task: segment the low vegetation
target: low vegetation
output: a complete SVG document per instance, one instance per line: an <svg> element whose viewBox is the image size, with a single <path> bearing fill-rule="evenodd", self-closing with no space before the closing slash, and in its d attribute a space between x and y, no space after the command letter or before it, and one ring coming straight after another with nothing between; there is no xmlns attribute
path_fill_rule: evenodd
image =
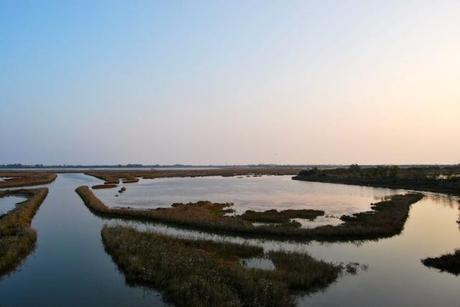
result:
<svg viewBox="0 0 460 307"><path fill-rule="evenodd" d="M194 177L217 176L222 176L226 177L237 176L282 175L296 175L301 169L297 167L241 167L237 168L225 168L203 169L196 169L176 170L172 169L168 170L139 170L133 171L128 170L124 171L116 170L92 171L84 173L102 180L107 184L118 184L121 179L123 183L128 183L137 182L139 178L150 179L169 177Z"/></svg>
<svg viewBox="0 0 460 307"><path fill-rule="evenodd" d="M232 211L230 203L221 204L203 201L195 203L181 204L173 204L171 208L162 208L145 210L128 208L109 208L99 199L95 196L91 189L86 186L80 186L76 191L90 210L97 215L109 218L123 218L127 219L166 223L211 232L246 236L284 238L299 240L341 241L377 239L397 235L402 231L409 212L410 206L422 198L424 194L416 193L410 193L403 195L396 195L372 205L372 211L356 214L352 216L342 216L343 224L336 226L327 225L309 229L301 228L295 223L254 226L252 222L246 220L240 215L225 215Z"/></svg>
<svg viewBox="0 0 460 307"><path fill-rule="evenodd" d="M161 290L166 298L177 306L294 306L295 302L291 294L296 291L310 292L326 286L337 279L342 267L316 260L307 255L281 252L264 253L262 248L243 245L207 241L178 239L154 233L140 232L128 227L106 227L101 232L103 242L106 249L125 276L129 283L150 286ZM268 257L275 265L275 270L264 270L244 267L239 260L249 257Z"/></svg>
<svg viewBox="0 0 460 307"><path fill-rule="evenodd" d="M14 195L19 195L27 197L27 200L19 204L12 210L0 218L0 276L14 270L19 265L23 258L27 256L34 248L37 236L36 232L30 227L32 219L41 204L46 197L48 190L47 188L42 188L38 189L28 189L0 191L0 197L4 197Z"/></svg>
<svg viewBox="0 0 460 307"><path fill-rule="evenodd" d="M241 217L245 220L253 222L266 223L291 223L291 219L296 218L301 218L311 220L313 220L319 216L323 216L325 212L321 210L313 210L307 209L295 210L291 209L279 211L274 209L261 212L251 211L253 210L247 210Z"/></svg>
<svg viewBox="0 0 460 307"><path fill-rule="evenodd" d="M55 173L37 172L0 172L0 177L4 177L8 178L0 182L0 188L6 188L19 187L39 185L49 184L55 180L57 176Z"/></svg>
<svg viewBox="0 0 460 307"><path fill-rule="evenodd" d="M439 257L422 259L422 263L426 266L431 267L457 275L459 275L460 273L460 249L459 249L454 252L455 253L443 255Z"/></svg>
<svg viewBox="0 0 460 307"><path fill-rule="evenodd" d="M362 167L356 165L352 165L347 168L342 168L322 170L315 168L308 170L303 170L293 177L294 180L312 181L316 182L335 183L370 186L403 189L427 191L460 195L460 166L453 166L439 167L435 166L429 167L409 167L405 168L396 166Z"/></svg>
<svg viewBox="0 0 460 307"><path fill-rule="evenodd" d="M96 185L92 186L92 189L109 189L117 187L117 184L109 184L105 183L105 184Z"/></svg>

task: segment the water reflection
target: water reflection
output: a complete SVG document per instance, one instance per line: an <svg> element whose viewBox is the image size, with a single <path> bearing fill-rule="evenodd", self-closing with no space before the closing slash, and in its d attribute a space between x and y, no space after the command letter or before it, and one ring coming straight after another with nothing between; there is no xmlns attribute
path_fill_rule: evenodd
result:
<svg viewBox="0 0 460 307"><path fill-rule="evenodd" d="M141 224L133 222L113 221L109 224L120 224L133 226L145 231L153 231L188 239L204 239L261 246L265 251L284 250L308 253L314 257L339 264L359 263L357 274L345 274L334 284L322 291L298 298L299 306L407 306L411 305L424 306L457 306L460 281L456 276L425 267L420 260L429 256L437 256L454 250L460 246L460 237L457 219L459 198L427 193L427 197L412 206L409 218L401 235L382 240L347 243L325 243L315 242L305 243L224 236L196 231L192 231L156 224Z"/></svg>
<svg viewBox="0 0 460 307"><path fill-rule="evenodd" d="M103 220L90 213L74 191L77 186L98 184L99 180L79 174L62 174L49 186L50 192L33 221L33 226L38 232L38 243L34 254L28 257L19 271L0 280L1 305L10 306L78 306L82 305L89 306L160 306L165 305L158 292L138 287L129 287L111 259L105 252L99 236L103 223L129 225L142 229L181 237L250 244L263 247L265 251L278 250L305 252L317 258L336 263L360 263L356 274L345 274L335 283L323 291L307 296L299 296L298 303L302 306L458 306L458 292L460 279L453 275L424 267L419 260L429 256L436 256L452 251L460 246L459 228L456 222L458 213L458 198L429 193L427 197L412 206L409 218L401 235L387 239L354 243L323 243L315 242L305 243L233 237L186 230L158 224L147 224L114 220ZM311 189L309 204L319 203L324 207L343 197L347 199L344 207L354 206L349 200L364 201L396 192L383 189L381 193L372 188L324 184L316 184L299 187L304 182L296 182L289 179L282 184L288 186L292 183L299 190ZM282 203L283 191L271 194L275 202ZM255 180L279 180L279 177L249 178ZM228 195L238 196L237 190L233 190L222 197L227 199ZM268 194L279 185L279 181L266 190ZM135 185L128 185L127 193ZM231 181L220 181L222 186ZM263 203L265 196L257 199ZM325 202L328 195L332 200ZM235 179L243 182L247 179Z"/></svg>
<svg viewBox="0 0 460 307"><path fill-rule="evenodd" d="M100 237L100 231L104 222L90 213L73 190L81 184L95 184L100 181L81 174L61 174L54 182L49 185L49 193L33 220L32 227L37 230L38 236L37 246L33 254L28 256L19 270L0 280L0 288L1 306L165 306L158 292L137 287L129 287L126 283L124 277L118 270L116 266L105 252Z"/></svg>

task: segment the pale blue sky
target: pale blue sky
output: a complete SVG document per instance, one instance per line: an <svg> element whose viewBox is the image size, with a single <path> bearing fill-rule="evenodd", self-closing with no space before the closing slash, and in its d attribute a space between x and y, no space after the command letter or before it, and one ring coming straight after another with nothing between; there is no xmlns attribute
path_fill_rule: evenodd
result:
<svg viewBox="0 0 460 307"><path fill-rule="evenodd" d="M163 163L219 164L234 163L460 163L460 17L460 1L189 1L0 1L0 122L1 140L0 163Z"/></svg>

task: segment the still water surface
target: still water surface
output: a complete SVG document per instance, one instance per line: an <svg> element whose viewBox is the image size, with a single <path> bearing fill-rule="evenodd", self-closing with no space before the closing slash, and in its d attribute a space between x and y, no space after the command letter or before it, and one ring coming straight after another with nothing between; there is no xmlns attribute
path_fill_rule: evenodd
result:
<svg viewBox="0 0 460 307"><path fill-rule="evenodd" d="M325 211L325 216L320 217L312 223L306 220L298 221L306 226L310 225L315 226L326 224L335 224L340 223L339 217L344 214L350 214L370 210L370 203L379 201L385 196L397 193L395 190L323 183L309 183L291 180L291 176L264 176L260 177L210 177L141 179L138 183L124 184L126 191L119 194L119 188L110 189L94 190L95 194L106 204L111 207L156 208L163 208L170 207L172 203L177 202L187 203L202 200L217 202L234 202L233 208L238 215L247 210L262 211L272 209L284 210L289 209L319 209Z"/></svg>
<svg viewBox="0 0 460 307"><path fill-rule="evenodd" d="M127 286L122 274L118 272L116 266L105 252L100 237L100 231L104 222L90 213L74 190L79 185L100 183L96 179L80 174L61 174L54 182L49 185L49 193L33 221L32 227L38 231L38 240L35 252L26 259L23 265L19 270L0 280L0 306L164 306L158 293L140 288Z"/></svg>
<svg viewBox="0 0 460 307"><path fill-rule="evenodd" d="M356 262L367 266L367 270L361 270L355 275L346 274L325 290L308 296L299 296L298 301L301 306L458 306L458 291L460 287L460 277L426 268L420 263L420 259L452 251L460 246L459 228L457 222L459 205L458 199L431 194L413 206L403 233L393 238L359 244L344 243L324 244L316 242L308 243L285 242L214 235L196 231L190 231L157 224L141 224L116 220L104 221L91 214L74 191L77 186L98 184L99 180L80 174L62 174L49 187L51 191L34 219L33 226L38 232L38 243L35 253L27 258L20 270L0 280L1 306L61 306L105 306L164 306L163 302L157 292L137 287L129 287L105 251L99 236L103 223L133 225L139 228L189 238L199 238L252 244L262 246L266 250L289 250L309 253L315 257L338 263ZM298 194L291 196L284 189L292 184L302 191L311 191L316 203L321 202L327 210L342 212L341 203L348 208L353 207L353 202L345 199L357 200L356 209L362 211L365 207L363 197L368 201L396 191L370 188L291 181L284 177L247 178L269 185L278 191L267 198L265 194L255 198L261 201L251 205L249 197L238 198L235 192L226 192L236 197L220 200L236 202L243 198L254 208L260 208L265 200L270 206L274 203L290 203L299 198ZM278 194L288 196L288 202L274 196ZM129 191L137 184L127 185ZM244 191L239 197L249 194ZM207 178L212 185L213 178ZM236 181L246 179L230 178ZM220 181L217 186L226 185ZM332 198L329 202L325 194Z"/></svg>
<svg viewBox="0 0 460 307"><path fill-rule="evenodd" d="M18 203L22 202L27 199L25 197L17 196L7 196L5 197L0 197L0 216L1 216L7 213L15 208Z"/></svg>

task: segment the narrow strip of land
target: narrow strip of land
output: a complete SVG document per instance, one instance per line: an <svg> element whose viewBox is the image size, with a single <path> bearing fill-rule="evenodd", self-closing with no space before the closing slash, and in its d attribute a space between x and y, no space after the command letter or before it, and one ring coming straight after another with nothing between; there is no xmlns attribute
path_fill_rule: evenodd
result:
<svg viewBox="0 0 460 307"><path fill-rule="evenodd" d="M27 197L27 200L17 205L16 208L0 218L0 276L14 270L21 262L34 248L37 237L36 231L30 227L32 219L48 193L48 188L41 188L39 189L28 189L0 191L0 197L4 197L12 195L19 195Z"/></svg>
<svg viewBox="0 0 460 307"><path fill-rule="evenodd" d="M55 173L39 172L0 172L0 177L6 177L7 179L0 181L0 188L7 188L20 187L41 185L48 184L52 182L56 179L57 175Z"/></svg>

